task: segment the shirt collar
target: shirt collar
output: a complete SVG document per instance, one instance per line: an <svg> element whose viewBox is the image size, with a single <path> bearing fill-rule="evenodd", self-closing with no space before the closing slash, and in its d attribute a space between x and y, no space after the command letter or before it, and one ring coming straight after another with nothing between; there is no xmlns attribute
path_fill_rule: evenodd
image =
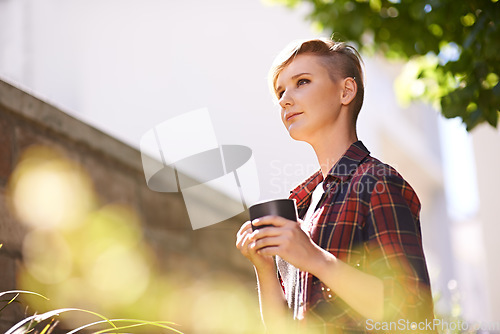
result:
<svg viewBox="0 0 500 334"><path fill-rule="evenodd" d="M344 154L332 168L327 175L325 183L329 183L335 178L340 180L343 182L347 181L356 170L360 164L370 153L361 141L356 141L358 142L353 143ZM325 188L326 190L326 184L324 184Z"/></svg>

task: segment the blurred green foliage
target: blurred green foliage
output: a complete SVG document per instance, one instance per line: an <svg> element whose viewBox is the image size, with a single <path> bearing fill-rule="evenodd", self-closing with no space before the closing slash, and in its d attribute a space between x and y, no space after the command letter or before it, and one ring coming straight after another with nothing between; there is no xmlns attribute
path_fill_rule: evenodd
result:
<svg viewBox="0 0 500 334"><path fill-rule="evenodd" d="M422 100L433 103L448 118L461 117L468 131L484 121L496 128L500 110L500 85L499 81L500 65L500 3L496 0L287 0L267 0L264 1L294 7L301 3L312 5L312 10L308 17L319 30L335 32L334 38L354 42L363 53L381 52L385 57L407 61L412 68L412 77L407 79L399 95L407 100Z"/></svg>

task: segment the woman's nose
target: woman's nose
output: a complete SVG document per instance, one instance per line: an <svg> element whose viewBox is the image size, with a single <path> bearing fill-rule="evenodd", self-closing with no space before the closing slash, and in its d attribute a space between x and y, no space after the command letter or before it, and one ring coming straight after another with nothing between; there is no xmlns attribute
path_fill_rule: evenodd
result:
<svg viewBox="0 0 500 334"><path fill-rule="evenodd" d="M293 105L293 99L288 91L284 91L282 95L279 100L279 103L282 108L286 108L284 107L289 106Z"/></svg>

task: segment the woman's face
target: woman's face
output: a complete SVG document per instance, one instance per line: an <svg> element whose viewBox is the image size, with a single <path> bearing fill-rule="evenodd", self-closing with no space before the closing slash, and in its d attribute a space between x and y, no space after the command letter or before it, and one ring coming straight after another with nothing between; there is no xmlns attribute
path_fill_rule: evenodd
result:
<svg viewBox="0 0 500 334"><path fill-rule="evenodd" d="M300 54L291 63L284 68L277 78L276 85L276 91L281 109L281 118L291 137L295 139L307 142L313 145L318 141L324 140L330 131L334 131L339 124L338 119L342 104L341 98L343 93L341 82L333 82L326 67L322 63L318 56L310 54Z"/></svg>

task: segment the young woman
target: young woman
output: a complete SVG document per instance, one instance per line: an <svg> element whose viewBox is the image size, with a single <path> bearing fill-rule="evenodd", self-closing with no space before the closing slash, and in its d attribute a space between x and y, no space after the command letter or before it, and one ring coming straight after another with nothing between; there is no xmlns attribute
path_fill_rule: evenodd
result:
<svg viewBox="0 0 500 334"><path fill-rule="evenodd" d="M270 72L270 83L280 105L282 120L292 139L308 142L315 151L321 169L292 191L290 197L296 200L299 216L299 223L274 216L269 216L253 221L253 225L273 225L252 231L250 222L244 223L237 235L237 247L252 262L257 276L262 318L269 332L283 333L283 319L293 318L301 332L339 333L368 332L383 329L387 332L402 332L415 330L419 333L432 330L433 308L429 279L423 252L419 219L420 203L413 189L393 168L372 157L357 136L356 121L363 102L364 89L360 55L353 47L326 39L314 39L296 43L277 58Z"/></svg>

